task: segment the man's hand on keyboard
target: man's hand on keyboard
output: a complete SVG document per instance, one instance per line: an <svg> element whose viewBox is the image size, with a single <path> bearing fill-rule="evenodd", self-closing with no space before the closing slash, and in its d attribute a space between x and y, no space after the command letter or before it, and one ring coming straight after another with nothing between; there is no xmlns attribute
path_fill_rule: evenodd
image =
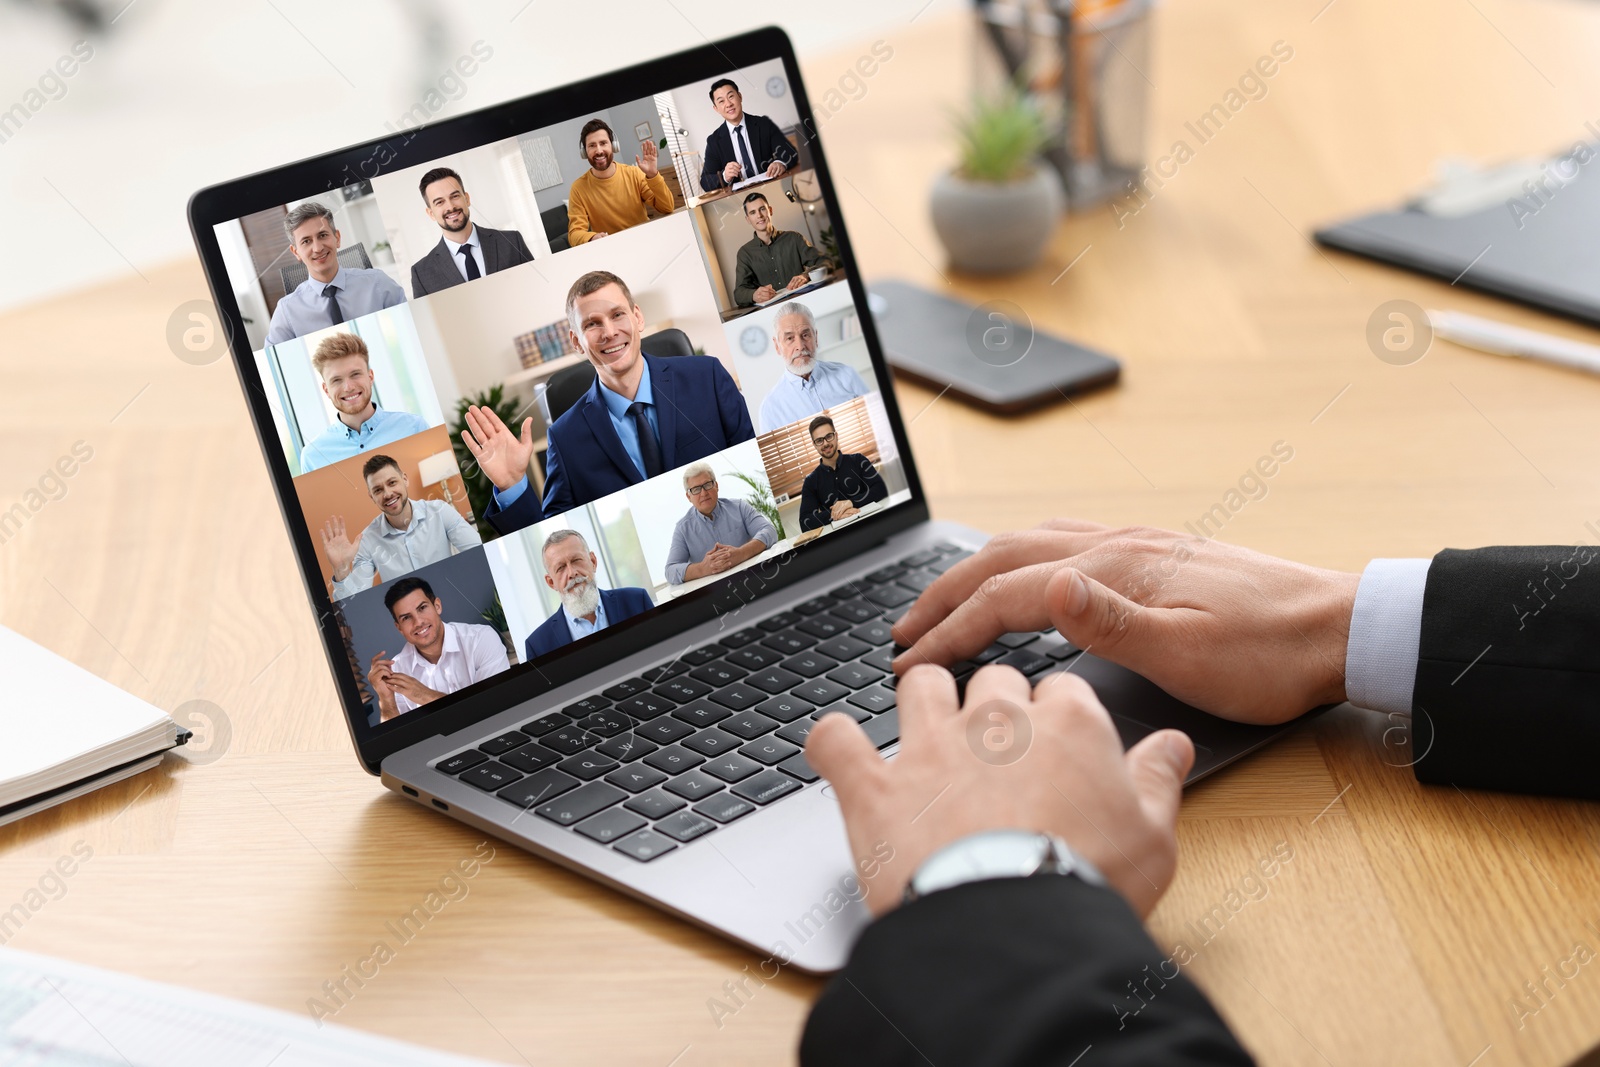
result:
<svg viewBox="0 0 1600 1067"><path fill-rule="evenodd" d="M895 640L909 649L894 661L898 674L919 663L951 664L982 651L1001 634L1053 627L1079 647L1138 672L1181 700L1230 720L1263 724L1287 721L1320 704L1344 701L1344 670L1350 620L1360 575L1313 568L1212 540L1150 528L1115 529L1082 520L1055 519L1034 530L998 535L976 554L954 565L928 588L894 629Z"/></svg>
<svg viewBox="0 0 1600 1067"><path fill-rule="evenodd" d="M1148 914L1172 880L1178 859L1174 827L1183 781L1194 760L1193 744L1178 730L1157 731L1125 753L1112 720L1085 681L1073 674L1047 675L1036 688L1013 668L991 665L972 675L962 703L950 672L925 665L912 669L898 686L902 742L897 758L885 762L862 727L845 714L825 714L810 733L806 759L833 785L873 913L878 916L899 904L910 876L940 847L984 830L1019 829L1055 833L1094 865L1142 918ZM984 735L1002 731L1011 744L992 748Z"/></svg>

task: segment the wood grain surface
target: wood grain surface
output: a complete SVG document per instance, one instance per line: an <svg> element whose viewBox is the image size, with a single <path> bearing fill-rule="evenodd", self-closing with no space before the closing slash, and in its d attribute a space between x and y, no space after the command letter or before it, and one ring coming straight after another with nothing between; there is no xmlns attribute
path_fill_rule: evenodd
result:
<svg viewBox="0 0 1600 1067"><path fill-rule="evenodd" d="M969 86L970 33L963 19L914 13L878 35L894 53L821 127L864 273L943 286L971 300L1011 299L1043 328L1113 352L1126 364L1121 386L1022 418L994 419L920 387L898 389L935 515L993 531L1054 514L1177 527L1206 513L1276 441L1295 455L1220 531L1224 539L1326 566L1357 569L1375 555L1429 555L1443 546L1576 541L1600 515L1599 380L1435 344L1418 363L1390 366L1367 347L1367 319L1387 300L1455 308L1594 341L1594 331L1451 287L1313 248L1314 226L1413 192L1444 154L1496 159L1555 151L1582 137L1600 94L1600 8L1529 0L1195 0L1159 8L1146 64L1152 159L1186 138L1195 152L1135 215L1098 208L1064 222L1037 269L1003 281L951 275L925 213L929 183L951 160L948 112ZM478 834L387 793L357 767L229 361L194 367L174 357L166 336L173 309L206 295L196 262L185 261L0 316L0 505L10 507L80 440L94 456L0 548L0 620L161 707L211 716L209 744L152 772L0 831L0 909L11 907L80 841L94 853L9 943L300 1013L481 843ZM1264 1064L1560 1064L1600 1040L1600 964L1552 981L1579 944L1600 949L1600 813L1591 805L1418 787L1387 720L1345 707L1191 792L1181 820L1182 870L1151 923L1158 943L1197 950L1187 968ZM344 1024L512 1063L763 1064L788 1062L818 981L785 973L718 1021L710 1005L758 959L532 857L505 847L333 1017ZM1184 130L1280 40L1294 56L1203 146ZM872 42L805 60L813 97L838 84ZM1266 879L1257 862L1276 848L1293 856Z"/></svg>

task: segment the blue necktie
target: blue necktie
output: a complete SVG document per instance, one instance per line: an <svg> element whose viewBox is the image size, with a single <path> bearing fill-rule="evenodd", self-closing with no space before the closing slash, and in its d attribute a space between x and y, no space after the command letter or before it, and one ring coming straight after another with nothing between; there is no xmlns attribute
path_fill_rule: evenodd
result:
<svg viewBox="0 0 1600 1067"><path fill-rule="evenodd" d="M337 298L339 287L330 284L324 287L323 294L326 299L328 311L331 318L331 324L336 326L342 324L345 320Z"/></svg>
<svg viewBox="0 0 1600 1067"><path fill-rule="evenodd" d="M658 441L646 415L647 405L637 401L629 406L628 413L634 423L638 435L639 451L644 467L645 477L650 478L658 476L665 470Z"/></svg>

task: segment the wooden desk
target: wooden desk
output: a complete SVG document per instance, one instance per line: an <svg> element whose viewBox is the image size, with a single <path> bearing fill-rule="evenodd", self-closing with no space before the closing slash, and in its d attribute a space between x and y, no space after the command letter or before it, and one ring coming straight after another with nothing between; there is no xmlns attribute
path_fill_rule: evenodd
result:
<svg viewBox="0 0 1600 1067"><path fill-rule="evenodd" d="M1207 511L1276 440L1290 443L1295 457L1221 532L1226 539L1329 566L1359 568L1371 555L1426 555L1447 544L1572 542L1600 515L1600 477L1590 440L1600 419L1600 381L1436 345L1412 367L1381 364L1363 340L1369 314L1389 298L1460 308L1592 340L1593 332L1443 285L1312 249L1305 237L1315 223L1401 196L1446 152L1497 158L1570 145L1600 92L1600 11L1585 7L1454 0L1295 2L1200 0L1158 11L1150 144L1168 145L1280 38L1296 56L1122 228L1104 209L1064 224L1037 271L1000 283L952 276L952 287L976 300L1004 294L1045 326L1117 353L1127 362L1122 387L1026 418L995 420L913 386L899 390L936 515L997 531L1056 513L1179 526ZM0 831L0 909L8 908L80 839L95 853L11 944L300 1011L479 843L479 835L384 792L356 767L229 363L194 368L172 357L163 338L170 309L205 295L196 265L187 262L0 318L5 506L80 438L95 458L0 548L0 619L168 709L199 699L224 708L233 732L225 756L202 766L183 762ZM1559 1064L1600 1039L1600 964L1590 963L1519 1027L1508 1005L1583 944L1600 949L1600 812L1592 805L1421 789L1381 742L1387 724L1346 708L1191 793L1181 821L1182 871L1152 923L1163 946L1183 941L1277 841L1295 858L1205 946L1189 970L1265 1064ZM788 974L765 986L719 1028L707 1006L755 957L526 855L506 849L335 1017L340 1022L510 1062L690 1065L786 1063L818 982ZM938 282L943 260L926 217L926 191L947 147L945 105L961 98L966 49L958 23L926 17L882 34L895 54L824 127L864 272ZM808 61L813 97L840 80L858 49Z"/></svg>

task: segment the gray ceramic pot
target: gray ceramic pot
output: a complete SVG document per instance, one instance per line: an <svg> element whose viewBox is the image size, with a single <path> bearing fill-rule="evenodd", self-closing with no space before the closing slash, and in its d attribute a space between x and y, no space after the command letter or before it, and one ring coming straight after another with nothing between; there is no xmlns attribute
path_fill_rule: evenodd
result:
<svg viewBox="0 0 1600 1067"><path fill-rule="evenodd" d="M971 181L948 171L937 178L932 189L931 212L934 227L949 255L952 268L973 273L1002 273L1020 271L1032 266L1037 261L1064 209L1064 197L1056 171L1040 163L1027 177L1007 183Z"/></svg>

